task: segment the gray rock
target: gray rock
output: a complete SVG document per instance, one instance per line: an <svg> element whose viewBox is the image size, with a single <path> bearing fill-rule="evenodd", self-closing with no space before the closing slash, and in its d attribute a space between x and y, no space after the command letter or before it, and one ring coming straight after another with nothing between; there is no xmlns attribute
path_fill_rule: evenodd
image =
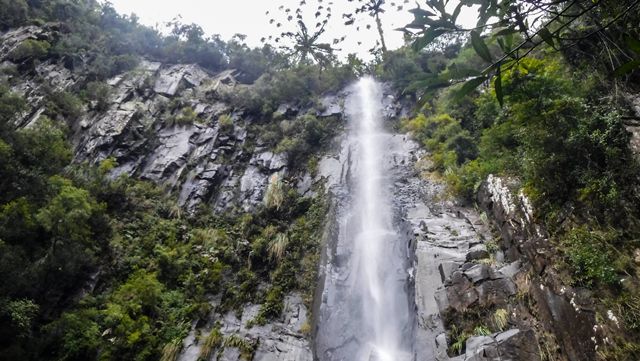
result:
<svg viewBox="0 0 640 361"><path fill-rule="evenodd" d="M489 336L475 336L468 339L466 343L465 361L540 361L540 357L534 332L531 330L522 331L517 329L513 329L505 332Z"/></svg>
<svg viewBox="0 0 640 361"><path fill-rule="evenodd" d="M464 275L473 283L476 284L480 282L490 278L490 267L484 264L477 264L464 271Z"/></svg>
<svg viewBox="0 0 640 361"><path fill-rule="evenodd" d="M490 257L490 255L486 249L486 246L483 244L479 244L472 247L467 254L466 259L468 261L478 260L488 258Z"/></svg>
<svg viewBox="0 0 640 361"><path fill-rule="evenodd" d="M445 262L441 263L438 267L439 273L440 271L441 282L444 283L452 274L452 273L460 267L460 263L456 262L454 262L448 261L450 262Z"/></svg>
<svg viewBox="0 0 640 361"><path fill-rule="evenodd" d="M217 361L238 361L242 360L241 356L241 352L238 348L232 347L225 347L222 352L217 359Z"/></svg>
<svg viewBox="0 0 640 361"><path fill-rule="evenodd" d="M322 110L318 112L318 116L325 117L340 115L344 112L344 95L328 95L321 98L320 102Z"/></svg>

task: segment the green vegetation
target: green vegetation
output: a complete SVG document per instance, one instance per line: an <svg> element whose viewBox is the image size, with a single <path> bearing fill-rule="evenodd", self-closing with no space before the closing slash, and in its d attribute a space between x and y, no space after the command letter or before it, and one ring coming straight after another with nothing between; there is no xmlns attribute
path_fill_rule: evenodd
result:
<svg viewBox="0 0 640 361"><path fill-rule="evenodd" d="M470 202L489 173L519 179L537 211L537 220L547 226L557 251L549 260L575 285L602 295L595 312L603 323L612 321L607 309L618 315L622 331L611 332L613 343L599 350L603 359L622 359L639 355L640 304L637 257L640 222L637 156L629 150L628 122L633 119L623 94L637 92L639 47L637 1L461 1L452 9L442 0L426 0L427 7L412 10L414 21L403 29L413 44L395 51L386 49L379 14L386 9L385 1L358 1L355 10L342 15L346 23L355 23L354 13L373 17L380 39L376 60L368 65L352 54L344 64L337 61L332 49L344 38L327 45L320 40L331 12L324 6L314 30L291 16L295 29L278 37L292 42L290 48L250 48L241 34L226 43L217 36L207 37L198 25L170 22L168 35L139 24L135 15L121 16L108 2L59 0L0 0L0 31L34 23L52 31L45 36L25 40L8 54L1 76L15 86L23 75L42 85L44 113L33 125L14 124L30 111L27 102L0 83L0 359L53 360L176 360L193 321L205 321L211 312L241 311L246 302L260 303L259 315L249 324L264 324L281 315L287 293L299 291L310 310L319 259L318 240L327 205L320 190L314 199L299 196L280 173L271 179L262 205L251 215L237 210L213 214L207 207L187 215L173 198L151 184L124 177L108 177L117 161L110 157L98 165L71 164L72 152L67 136L87 111L106 112L112 105L109 78L135 68L143 58L166 63L196 63L211 72L237 68L239 84L232 91L220 90L203 95L227 102L232 109L217 119L221 134L231 135L243 114L248 125L245 149L261 146L286 156L291 173L317 170L319 154L343 127L339 117L323 117L318 95L337 91L364 72L373 72L418 105L415 114L398 125L429 150L433 171L441 174L453 194ZM468 337L504 331L512 321L507 307L448 316L450 352L461 355ZM237 335L223 336L217 324L203 340L201 358L210 358L223 347L237 347L245 359L251 359L258 344ZM203 121L187 100L177 97L163 105L162 118L168 126L185 126ZM43 61L55 62L84 77L66 89L48 85L36 68ZM480 4L480 22L471 30L455 24L461 7ZM155 79L148 77L139 93L147 97ZM526 289L520 289L515 301L533 302ZM213 311L210 296L219 295L221 305ZM498 251L498 243L490 242L487 249Z"/></svg>
<svg viewBox="0 0 640 361"><path fill-rule="evenodd" d="M0 182L0 345L3 356L12 359L50 359L83 360L89 359L174 360L194 319L206 319L212 310L206 298L214 293L223 296L219 311L240 310L246 302L262 303L260 323L281 315L285 293L297 290L302 291L309 305L315 284L319 230L326 209L320 199L303 198L279 179L274 205L260 207L256 215L235 212L213 215L207 208L194 215L185 216L173 200L153 185L124 177L109 179L106 174L117 164L110 157L96 167L84 164L69 165L72 153L66 138L65 122L42 117L33 127L16 131L12 124L16 116L26 105L20 97L0 87L0 165L3 176ZM78 98L69 93L56 93L48 105L57 118L74 116ZM246 340L232 337L224 341L225 346L240 348L244 358L250 359L256 345ZM256 292L258 282L272 281L273 287L264 292ZM212 350L222 343L214 332L209 343ZM187 118L192 112L181 113Z"/></svg>
<svg viewBox="0 0 640 361"><path fill-rule="evenodd" d="M27 39L19 44L9 55L9 59L17 63L30 59L35 60L41 59L47 56L51 45L46 41Z"/></svg>
<svg viewBox="0 0 640 361"><path fill-rule="evenodd" d="M218 119L218 123L220 128L220 131L226 134L233 132L234 126L233 120L231 116L227 114L223 114L225 115L221 115Z"/></svg>
<svg viewBox="0 0 640 361"><path fill-rule="evenodd" d="M634 82L639 72L628 66L622 78L618 69L633 58L639 35L633 25L637 20L636 2L567 2L550 11L546 2L532 1L501 11L495 6L506 2L480 1L480 27L472 30L446 25L455 22L457 14L448 14L439 0L427 1L427 8L413 10L416 19L406 29L415 40L413 47L391 52L376 69L382 77L394 80L399 87L417 99L420 107L416 115L401 122L400 127L408 132L430 152L431 170L440 174L454 196L473 202L479 185L491 174L519 179L525 193L533 203L538 222L546 225L557 253L548 258L576 287L586 287L607 296L597 301L599 310L618 309L619 314L633 315L638 292L638 265L632 259L640 232L638 178L639 162L629 147L630 135L626 129L633 116L623 94L637 91ZM450 336L452 352L459 353L481 319L450 321L458 327ZM621 350L635 350L640 341L632 331L615 340L615 345L599 351L604 359L625 359ZM515 24L514 12L523 15L529 11L550 12L539 18L542 26L533 31L524 24ZM509 320L505 310L496 310L492 317L494 331L503 329ZM629 332L635 327L634 315L625 326ZM504 20L494 23L488 21L492 16Z"/></svg>

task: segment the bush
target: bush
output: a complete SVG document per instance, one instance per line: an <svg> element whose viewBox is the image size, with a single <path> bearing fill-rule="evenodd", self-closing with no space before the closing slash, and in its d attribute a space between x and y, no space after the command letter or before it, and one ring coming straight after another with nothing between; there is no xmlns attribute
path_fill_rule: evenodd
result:
<svg viewBox="0 0 640 361"><path fill-rule="evenodd" d="M223 114L225 115L221 115L218 119L218 122L220 130L222 133L229 134L233 132L234 126L233 120L231 116L227 114Z"/></svg>
<svg viewBox="0 0 640 361"><path fill-rule="evenodd" d="M95 102L95 110L100 111L106 111L110 104L109 102L112 91L110 86L103 82L95 82L95 81L87 84L85 92L86 96L89 101Z"/></svg>
<svg viewBox="0 0 640 361"><path fill-rule="evenodd" d="M614 265L615 257L612 250L612 244L616 238L616 234L613 232L591 231L584 227L579 227L571 230L561 241L562 247L572 271L575 282L579 285L588 287L592 287L596 285L613 285L619 282Z"/></svg>
<svg viewBox="0 0 640 361"><path fill-rule="evenodd" d="M23 25L26 22L29 8L25 0L0 0L0 9L2 9L2 12L0 12L0 30L5 30Z"/></svg>
<svg viewBox="0 0 640 361"><path fill-rule="evenodd" d="M30 59L34 60L41 59L47 56L51 45L47 41L39 40L27 39L15 48L8 56L11 61L16 62L21 62Z"/></svg>
<svg viewBox="0 0 640 361"><path fill-rule="evenodd" d="M81 100L73 94L67 91L59 91L53 93L48 97L47 110L47 114L54 116L56 115L60 115L71 120L75 120L81 116L83 112L83 104Z"/></svg>

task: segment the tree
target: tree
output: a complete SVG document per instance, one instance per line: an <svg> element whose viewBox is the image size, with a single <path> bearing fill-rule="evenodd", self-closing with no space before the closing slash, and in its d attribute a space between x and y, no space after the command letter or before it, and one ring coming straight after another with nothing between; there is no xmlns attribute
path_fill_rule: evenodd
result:
<svg viewBox="0 0 640 361"><path fill-rule="evenodd" d="M0 30L4 30L22 25L27 19L28 11L28 6L25 0L0 0L0 9L3 9L0 13Z"/></svg>
<svg viewBox="0 0 640 361"><path fill-rule="evenodd" d="M326 27L332 16L331 11L331 7L322 5L322 0L317 2L313 19L309 16L305 19L304 9L303 5L308 4L304 1L301 2L301 6L294 11L290 8L286 8L282 5L278 7L280 14L275 16L269 20L269 23L276 27L281 33L274 38L273 36L262 38L263 42L274 40L280 49L290 54L296 64L308 64L312 62L325 66L329 64L333 59L333 49L331 44L326 43L321 40L326 31ZM285 30L280 30L290 23L295 23L295 29ZM345 39L333 39L333 46ZM311 19L316 22L314 27L310 27L312 23ZM267 11L268 16L271 11ZM305 23L305 20L310 24Z"/></svg>
<svg viewBox="0 0 640 361"><path fill-rule="evenodd" d="M382 24L380 17L380 14L384 13L385 11L383 7L385 3L385 0L357 0L361 3L364 3L360 7L355 10L355 13L366 13L375 19L377 29L380 39L380 44L382 51L383 55L387 53L387 49L383 31Z"/></svg>
<svg viewBox="0 0 640 361"><path fill-rule="evenodd" d="M484 68L463 68L454 63L446 71L434 76L423 84L428 88L440 87L462 82L466 83L460 88L459 95L466 94L485 82L494 79L497 99L502 103L504 97L502 89L502 73L514 67L537 48L545 44L560 51L567 51L584 41L589 41L595 38L602 42L602 49L609 49L609 42L620 51L608 51L614 68L640 66L640 60L630 64L624 62L632 59L623 48L629 47L640 54L640 42L633 41L638 35L637 26L632 25L638 21L637 9L640 4L639 0L607 1L573 0L556 1L546 0L500 0L461 0L452 11L448 10L449 0L426 0L426 8L419 7L411 10L415 19L401 30L414 39L413 47L417 52L434 43L441 37L462 34L468 37L473 48L485 64ZM479 19L475 27L466 28L457 23L462 7L479 6ZM490 49L486 40L497 43L497 49ZM621 56L614 62L614 57Z"/></svg>

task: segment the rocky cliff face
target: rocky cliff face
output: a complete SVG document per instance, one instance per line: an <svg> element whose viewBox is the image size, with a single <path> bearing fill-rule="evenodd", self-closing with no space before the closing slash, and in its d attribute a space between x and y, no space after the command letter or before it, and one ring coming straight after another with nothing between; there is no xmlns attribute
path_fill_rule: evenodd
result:
<svg viewBox="0 0 640 361"><path fill-rule="evenodd" d="M501 248L505 254L505 260L518 262L521 266L516 272L515 276L524 277L527 281L523 291L527 290L528 303L516 305L528 316L518 321L528 323L542 339L540 350L542 354L551 359L570 360L595 360L598 347L604 341L598 331L600 325L596 322L595 311L592 299L593 295L586 289L573 288L563 284L561 275L552 266L553 258L556 256L545 229L536 223L530 203L525 195L520 191L518 183L512 180L490 176L481 187L478 196L479 206L491 216L501 236Z"/></svg>
<svg viewBox="0 0 640 361"><path fill-rule="evenodd" d="M220 96L251 86L237 83L233 69L212 75L200 67L192 64L173 65L143 60L135 70L107 79L109 91L106 107L98 111L92 103L79 118L71 120L76 162L97 163L111 157L118 163L111 175L125 174L161 184L179 196L180 205L191 211L201 204L217 210L225 210L236 207L249 211L261 202L270 179L277 173L280 177L288 174L286 155L274 153L251 128L261 121L234 109ZM46 95L51 92L76 90L75 86L86 81L82 69L72 72L54 59L43 61L10 89L26 98L30 108L17 122L19 126L32 126L44 113ZM7 58L14 48L27 39L39 40L57 36L54 28L33 26L19 29L3 34L0 61L3 68L15 66ZM331 95L320 100L324 107L316 113L319 118L341 114L338 96ZM309 111L284 104L277 110L290 117ZM232 123L220 125L220 119L224 118Z"/></svg>

